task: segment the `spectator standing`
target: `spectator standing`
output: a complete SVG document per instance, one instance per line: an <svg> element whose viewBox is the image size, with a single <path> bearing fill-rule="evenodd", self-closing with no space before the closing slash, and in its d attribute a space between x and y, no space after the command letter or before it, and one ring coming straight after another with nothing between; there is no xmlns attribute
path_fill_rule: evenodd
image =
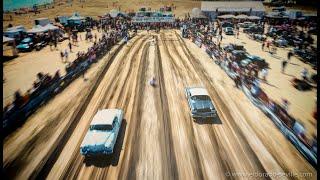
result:
<svg viewBox="0 0 320 180"><path fill-rule="evenodd" d="M68 52L66 48L64 54L64 55L67 62L68 62Z"/></svg>
<svg viewBox="0 0 320 180"><path fill-rule="evenodd" d="M53 43L51 38L49 42L50 48L51 52L52 50Z"/></svg>
<svg viewBox="0 0 320 180"><path fill-rule="evenodd" d="M282 99L282 104L283 108L287 113L288 111L289 105L289 101L286 99Z"/></svg>
<svg viewBox="0 0 320 180"><path fill-rule="evenodd" d="M281 69L282 73L284 73L286 67L288 62L287 60L283 60L282 63L282 71Z"/></svg>
<svg viewBox="0 0 320 180"><path fill-rule="evenodd" d="M267 41L266 44L266 48L268 48L269 53L270 51L270 41Z"/></svg>
<svg viewBox="0 0 320 180"><path fill-rule="evenodd" d="M267 68L263 68L261 72L262 75L262 79L265 81L267 81L266 78L268 74L268 72Z"/></svg>
<svg viewBox="0 0 320 180"><path fill-rule="evenodd" d="M60 57L62 62L65 62L63 61L64 55L64 54L61 50L60 52Z"/></svg>
<svg viewBox="0 0 320 180"><path fill-rule="evenodd" d="M289 60L290 62L290 60L293 55L292 51L289 51L287 55L288 62Z"/></svg>
<svg viewBox="0 0 320 180"><path fill-rule="evenodd" d="M305 81L307 81L308 74L308 70L305 68L304 67L301 73L302 79Z"/></svg>
<svg viewBox="0 0 320 180"><path fill-rule="evenodd" d="M270 53L272 54L276 54L277 52L277 47L274 45L272 45L271 48L271 52Z"/></svg>
<svg viewBox="0 0 320 180"><path fill-rule="evenodd" d="M70 50L70 54L72 51L72 45L70 41L69 41L68 45Z"/></svg>
<svg viewBox="0 0 320 180"><path fill-rule="evenodd" d="M57 40L58 39L54 38L54 46L56 50L57 48Z"/></svg>
<svg viewBox="0 0 320 180"><path fill-rule="evenodd" d="M241 79L240 74L236 73L236 75L234 79L235 85L237 88L241 87Z"/></svg>

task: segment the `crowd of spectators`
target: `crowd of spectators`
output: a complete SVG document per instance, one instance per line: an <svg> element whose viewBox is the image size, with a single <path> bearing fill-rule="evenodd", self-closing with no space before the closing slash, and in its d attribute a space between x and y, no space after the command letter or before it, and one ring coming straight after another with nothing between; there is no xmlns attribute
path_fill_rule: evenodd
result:
<svg viewBox="0 0 320 180"><path fill-rule="evenodd" d="M260 81L267 81L268 70L267 66L262 68L254 61L245 66L241 65L237 58L233 53L225 51L221 46L222 36L222 24L219 20L215 23L209 22L203 20L187 19L181 24L182 30L182 36L190 39L198 45L206 47L206 50L209 55L214 57L216 63L218 64L229 73L230 73L235 83L235 87L240 88L245 87L250 90L251 96L263 103L265 107L269 108L286 126L294 132L301 141L315 153L317 153L316 145L317 145L316 137L312 137L312 139L306 138L306 130L301 122L297 121L288 113L289 109L289 100L283 99L281 103L276 103L274 100L270 99L260 86ZM306 80L309 72L304 68L301 73L302 79ZM268 49L270 48L272 41L261 42L266 45ZM284 60L287 62L293 54L291 50L288 54L288 59ZM284 71L286 65L282 65L282 71ZM261 48L264 49L264 44ZM261 75L261 78L258 76Z"/></svg>

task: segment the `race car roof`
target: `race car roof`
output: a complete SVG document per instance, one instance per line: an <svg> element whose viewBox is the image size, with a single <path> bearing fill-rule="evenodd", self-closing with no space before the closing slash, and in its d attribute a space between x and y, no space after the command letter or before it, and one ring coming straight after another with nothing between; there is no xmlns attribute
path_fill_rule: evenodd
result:
<svg viewBox="0 0 320 180"><path fill-rule="evenodd" d="M104 110L99 110L94 117L90 125L112 125L114 118L119 114L121 110L117 109L102 109Z"/></svg>
<svg viewBox="0 0 320 180"><path fill-rule="evenodd" d="M195 88L190 88L189 91L191 95L192 96L207 95L208 97L208 93L206 89L205 88L197 87Z"/></svg>

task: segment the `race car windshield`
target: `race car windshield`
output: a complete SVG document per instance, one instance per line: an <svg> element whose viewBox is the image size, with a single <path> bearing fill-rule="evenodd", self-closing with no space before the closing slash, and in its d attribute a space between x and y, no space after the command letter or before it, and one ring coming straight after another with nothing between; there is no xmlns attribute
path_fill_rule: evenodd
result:
<svg viewBox="0 0 320 180"><path fill-rule="evenodd" d="M113 126L112 128L112 125L91 125L90 128L90 130L112 130Z"/></svg>
<svg viewBox="0 0 320 180"><path fill-rule="evenodd" d="M209 100L209 97L205 95L201 95L197 96L193 96L191 97L193 101L194 100Z"/></svg>

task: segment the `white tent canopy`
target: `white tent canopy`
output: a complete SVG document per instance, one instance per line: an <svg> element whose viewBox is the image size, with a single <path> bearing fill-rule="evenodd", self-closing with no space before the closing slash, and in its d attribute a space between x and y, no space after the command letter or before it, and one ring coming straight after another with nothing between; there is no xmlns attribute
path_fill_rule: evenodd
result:
<svg viewBox="0 0 320 180"><path fill-rule="evenodd" d="M249 16L248 19L253 20L260 20L261 18L257 16Z"/></svg>
<svg viewBox="0 0 320 180"><path fill-rule="evenodd" d="M79 15L81 14L75 13L69 18L67 19L70 20L81 20L86 18L83 17Z"/></svg>
<svg viewBox="0 0 320 180"><path fill-rule="evenodd" d="M3 36L3 43L10 42L10 41L14 41L14 38L10 38L10 37Z"/></svg>
<svg viewBox="0 0 320 180"><path fill-rule="evenodd" d="M45 29L50 30L56 30L60 28L51 24L46 24L48 25L44 26Z"/></svg>
<svg viewBox="0 0 320 180"><path fill-rule="evenodd" d="M248 16L243 14L242 14L235 16L235 19L248 19Z"/></svg>
<svg viewBox="0 0 320 180"><path fill-rule="evenodd" d="M28 33L42 33L48 31L46 28L39 25L34 26L32 29L31 29L26 32Z"/></svg>
<svg viewBox="0 0 320 180"><path fill-rule="evenodd" d="M235 16L231 14L228 14L224 15L218 16L218 18L227 19L235 18Z"/></svg>
<svg viewBox="0 0 320 180"><path fill-rule="evenodd" d="M25 31L27 30L23 27L25 26L20 25L18 26L16 26L9 28L6 29L6 32L14 32Z"/></svg>
<svg viewBox="0 0 320 180"><path fill-rule="evenodd" d="M117 17L120 12L118 10L114 9L110 10L110 16L113 18Z"/></svg>
<svg viewBox="0 0 320 180"><path fill-rule="evenodd" d="M202 11L198 8L193 8L191 12L191 17L194 18L207 18Z"/></svg>

